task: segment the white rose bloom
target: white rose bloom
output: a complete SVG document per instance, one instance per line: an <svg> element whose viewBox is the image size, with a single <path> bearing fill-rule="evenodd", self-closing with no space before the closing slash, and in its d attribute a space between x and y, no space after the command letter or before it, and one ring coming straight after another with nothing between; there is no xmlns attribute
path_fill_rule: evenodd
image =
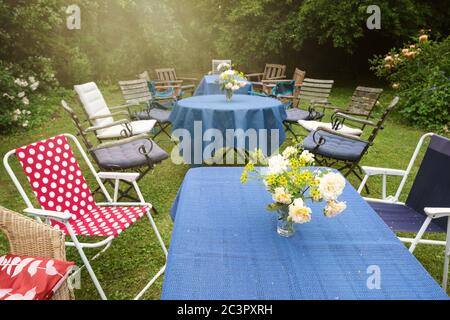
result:
<svg viewBox="0 0 450 320"><path fill-rule="evenodd" d="M293 203L289 206L289 216L292 221L300 224L307 223L311 221L311 216L312 210L309 208L305 206L304 202L300 197L299 199L295 199Z"/></svg>
<svg viewBox="0 0 450 320"><path fill-rule="evenodd" d="M28 127L29 123L29 121L27 120L23 123L23 127Z"/></svg>
<svg viewBox="0 0 450 320"><path fill-rule="evenodd" d="M31 83L35 83L36 82L35 77L31 76L28 78Z"/></svg>
<svg viewBox="0 0 450 320"><path fill-rule="evenodd" d="M340 174L331 172L325 175L320 179L319 190L321 193L323 199L327 201L331 201L335 200L342 194L346 184L345 178Z"/></svg>
<svg viewBox="0 0 450 320"><path fill-rule="evenodd" d="M268 159L268 165L269 165L268 169L268 173L271 174L280 174L288 170L289 163L290 162L281 155L277 155Z"/></svg>
<svg viewBox="0 0 450 320"><path fill-rule="evenodd" d="M286 148L282 155L283 155L283 157L287 159L291 157L297 153L297 149L294 147L290 146Z"/></svg>
<svg viewBox="0 0 450 320"><path fill-rule="evenodd" d="M18 95L19 98L21 98L25 97L25 92L20 92Z"/></svg>
<svg viewBox="0 0 450 320"><path fill-rule="evenodd" d="M307 150L304 150L301 155L300 158L306 162L307 163L311 163L315 161L315 157L314 154L313 154Z"/></svg>
<svg viewBox="0 0 450 320"><path fill-rule="evenodd" d="M224 72L225 74L230 76L235 75L235 71L230 69Z"/></svg>
<svg viewBox="0 0 450 320"><path fill-rule="evenodd" d="M292 201L292 196L284 189L286 188L279 187L281 188L276 188L274 193L273 196L273 200L278 203L285 204L290 204Z"/></svg>
<svg viewBox="0 0 450 320"><path fill-rule="evenodd" d="M231 90L233 89L233 84L230 82L226 84L225 87L226 89Z"/></svg>
<svg viewBox="0 0 450 320"><path fill-rule="evenodd" d="M29 105L29 99L26 97L25 96L22 100L22 101L24 104L25 105Z"/></svg>
<svg viewBox="0 0 450 320"><path fill-rule="evenodd" d="M21 110L20 109L16 109L14 112L14 114L19 115L21 114Z"/></svg>
<svg viewBox="0 0 450 320"><path fill-rule="evenodd" d="M330 201L324 210L325 215L330 218L336 217L336 216L340 214L345 210L346 210L347 206L345 202L342 202Z"/></svg>
<svg viewBox="0 0 450 320"><path fill-rule="evenodd" d="M232 89L234 91L236 91L240 89L240 86L238 85L234 85Z"/></svg>

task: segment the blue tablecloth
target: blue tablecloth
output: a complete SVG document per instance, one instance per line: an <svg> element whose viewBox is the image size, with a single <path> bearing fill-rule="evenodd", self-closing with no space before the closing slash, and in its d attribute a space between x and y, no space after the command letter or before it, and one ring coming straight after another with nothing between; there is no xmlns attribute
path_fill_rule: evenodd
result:
<svg viewBox="0 0 450 320"><path fill-rule="evenodd" d="M186 129L189 134L189 145L184 141L185 137L180 137L184 160L189 164L201 164L203 159L203 152L212 142L223 145L230 148L235 147L252 151L257 147L263 150L266 154L270 154L280 146L286 138L283 122L286 118L286 112L283 103L275 99L244 95L235 95L229 103L224 95L208 95L188 98L179 101L172 112L170 119L173 131L176 136L180 133L186 133L186 131L181 131L177 129ZM227 130L236 130L242 129L241 133L250 130L257 134L257 146L249 146L249 140L227 138ZM202 138L208 129L214 129L221 134L222 141L209 137ZM191 152L186 152L187 146L191 146Z"/></svg>
<svg viewBox="0 0 450 320"><path fill-rule="evenodd" d="M210 95L214 95L223 94L225 93L220 90L220 87L218 83L219 77L219 75L206 75L202 80L199 85L194 94L194 96ZM248 81L246 86L241 88L234 93L237 94L243 94L245 95L252 91L252 84Z"/></svg>
<svg viewBox="0 0 450 320"><path fill-rule="evenodd" d="M197 168L189 171L180 190L172 212L176 216L163 288L162 298L167 300L266 299L317 299L321 300L348 299L449 299L445 293L423 267L349 184L342 196L348 206L346 212L334 219L325 218L322 213L322 204L313 204L313 222L296 226L297 234L289 240L276 235L276 215L266 211L265 206L271 202L271 197L260 184L252 183L244 186L238 181L243 168ZM377 267L381 273L381 289L370 290L366 282Z"/></svg>

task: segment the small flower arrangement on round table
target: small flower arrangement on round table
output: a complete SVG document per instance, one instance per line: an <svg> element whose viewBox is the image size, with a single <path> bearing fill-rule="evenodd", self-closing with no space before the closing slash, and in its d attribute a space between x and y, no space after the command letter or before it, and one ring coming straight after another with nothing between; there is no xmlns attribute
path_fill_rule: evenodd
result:
<svg viewBox="0 0 450 320"><path fill-rule="evenodd" d="M319 202L323 201L327 202L324 212L325 216L332 218L342 213L347 207L345 202L337 201L343 192L346 185L346 180L341 174L326 170L313 170L309 167L313 166L315 161L314 155L308 151L293 147L289 147L280 155L276 155L266 159L261 151L256 151L252 156L252 160L245 167L240 181L245 184L251 176L262 181L272 196L274 203L268 205L268 210L278 212L278 235L285 237L292 237L295 233L294 225L308 223L312 221L312 209L307 206L307 201ZM268 168L256 168L255 163L260 163Z"/></svg>
<svg viewBox="0 0 450 320"><path fill-rule="evenodd" d="M219 80L220 89L225 92L226 97L227 101L231 101L234 92L246 86L246 79L243 73L232 69L231 64L223 63L219 65L217 71L221 72Z"/></svg>

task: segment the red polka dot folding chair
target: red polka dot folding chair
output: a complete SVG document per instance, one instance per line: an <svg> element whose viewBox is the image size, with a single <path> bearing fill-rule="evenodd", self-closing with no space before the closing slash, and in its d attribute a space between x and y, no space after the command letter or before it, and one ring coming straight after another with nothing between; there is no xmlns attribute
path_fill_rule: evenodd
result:
<svg viewBox="0 0 450 320"><path fill-rule="evenodd" d="M71 242L66 242L66 246L71 246L76 248L92 280L102 299L107 298L85 254L84 249L95 248L104 248L95 258L108 249L115 238L145 215L149 219L154 232L164 254L167 258L167 250L150 212L152 205L145 201L136 181L139 177L139 173L96 172L92 164L77 139L68 133L10 151L4 158L4 164L7 171L25 202L27 207L24 212L61 230L71 238ZM106 198L107 203L96 203L71 148L69 141L74 143L95 178ZM9 163L10 158L15 155L18 159L32 188L41 209L35 208L11 167ZM132 183L141 202L133 203L118 203L117 199L120 182ZM165 264L136 297L138 300L165 271ZM101 180L113 180L115 191L112 198L108 192ZM101 238L97 243L80 243L78 236Z"/></svg>

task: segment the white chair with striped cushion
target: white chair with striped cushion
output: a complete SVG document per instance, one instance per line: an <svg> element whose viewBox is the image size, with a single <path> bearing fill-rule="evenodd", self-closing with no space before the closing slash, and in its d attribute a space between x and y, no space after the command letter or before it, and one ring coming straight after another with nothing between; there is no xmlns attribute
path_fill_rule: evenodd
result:
<svg viewBox="0 0 450 320"><path fill-rule="evenodd" d="M74 86L75 89L83 106L89 121L93 127L91 128L96 134L97 138L101 141L115 139L137 135L144 133L149 133L154 127L156 123L156 120L152 120L130 121L130 113L129 109L133 104L128 104L109 108L102 94L94 82ZM119 121L115 121L114 116L123 118Z"/></svg>

